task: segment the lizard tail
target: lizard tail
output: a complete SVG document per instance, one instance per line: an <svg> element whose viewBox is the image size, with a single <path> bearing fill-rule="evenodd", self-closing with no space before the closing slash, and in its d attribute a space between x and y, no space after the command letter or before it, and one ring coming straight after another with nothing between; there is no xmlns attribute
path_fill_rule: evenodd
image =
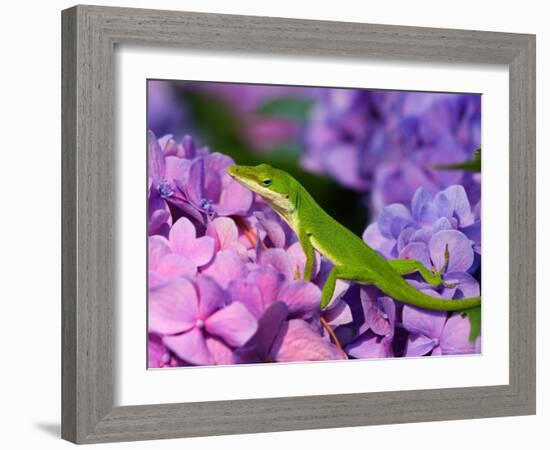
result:
<svg viewBox="0 0 550 450"><path fill-rule="evenodd" d="M452 300L433 297L421 291L416 290L414 287L405 282L397 286L391 287L388 289L381 289L391 297L403 303L430 310L445 311L462 311L477 307L481 305L481 297L473 297L462 299L456 299Z"/></svg>

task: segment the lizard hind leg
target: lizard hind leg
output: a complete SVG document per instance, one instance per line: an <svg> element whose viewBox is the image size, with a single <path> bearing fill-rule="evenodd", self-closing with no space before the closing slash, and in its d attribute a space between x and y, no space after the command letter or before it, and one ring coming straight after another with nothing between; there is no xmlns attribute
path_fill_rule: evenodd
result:
<svg viewBox="0 0 550 450"><path fill-rule="evenodd" d="M417 272L427 283L434 287L439 287L445 284L440 272L428 270L419 260L400 259L388 260L388 262L392 267L396 271L401 275L409 275Z"/></svg>
<svg viewBox="0 0 550 450"><path fill-rule="evenodd" d="M337 279L353 281L363 284L370 284L373 282L367 271L362 270L345 268L340 266L334 266L331 271L323 287L322 292L321 307L322 309L328 306L333 297Z"/></svg>
<svg viewBox="0 0 550 450"><path fill-rule="evenodd" d="M329 304L334 292L335 287L338 276L338 267L334 267L331 271L324 285L322 290L321 301L321 309L325 308Z"/></svg>

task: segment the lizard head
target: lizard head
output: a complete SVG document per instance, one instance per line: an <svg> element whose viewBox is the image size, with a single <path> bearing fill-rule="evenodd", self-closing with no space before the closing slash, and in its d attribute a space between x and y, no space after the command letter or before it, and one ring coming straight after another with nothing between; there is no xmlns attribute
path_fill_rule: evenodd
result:
<svg viewBox="0 0 550 450"><path fill-rule="evenodd" d="M237 165L227 167L227 171L231 177L244 186L261 196L271 207L288 221L295 208L295 195L297 182L287 173L281 170L275 168L267 164L261 164L256 166L243 166Z"/></svg>

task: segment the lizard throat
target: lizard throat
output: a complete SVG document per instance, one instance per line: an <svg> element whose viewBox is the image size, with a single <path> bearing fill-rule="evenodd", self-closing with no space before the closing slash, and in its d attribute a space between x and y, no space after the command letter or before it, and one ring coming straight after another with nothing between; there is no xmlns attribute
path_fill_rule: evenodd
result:
<svg viewBox="0 0 550 450"><path fill-rule="evenodd" d="M295 208L290 205L289 204L290 208L280 207L282 206L270 202L269 204L278 215L292 228L294 220L293 220L295 209Z"/></svg>

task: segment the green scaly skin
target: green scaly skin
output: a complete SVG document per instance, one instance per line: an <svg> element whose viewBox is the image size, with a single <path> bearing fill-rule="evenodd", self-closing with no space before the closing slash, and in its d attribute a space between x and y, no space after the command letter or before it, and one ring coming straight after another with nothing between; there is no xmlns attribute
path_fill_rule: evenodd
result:
<svg viewBox="0 0 550 450"><path fill-rule="evenodd" d="M306 256L304 279L311 280L315 260L314 249L331 261L334 266L323 288L321 307L326 308L333 296L336 280L340 279L365 284L375 285L387 295L401 302L427 309L443 311L460 311L479 306L482 298L478 297L456 300L445 300L430 296L417 290L404 280L401 276L417 272L432 286L437 287L444 283L439 272L433 272L425 268L418 260L386 260L370 247L356 235L338 222L322 209L300 183L289 174L266 164L255 166L232 166L227 168L228 173L238 182L263 197L270 206L283 218L296 233Z"/></svg>

